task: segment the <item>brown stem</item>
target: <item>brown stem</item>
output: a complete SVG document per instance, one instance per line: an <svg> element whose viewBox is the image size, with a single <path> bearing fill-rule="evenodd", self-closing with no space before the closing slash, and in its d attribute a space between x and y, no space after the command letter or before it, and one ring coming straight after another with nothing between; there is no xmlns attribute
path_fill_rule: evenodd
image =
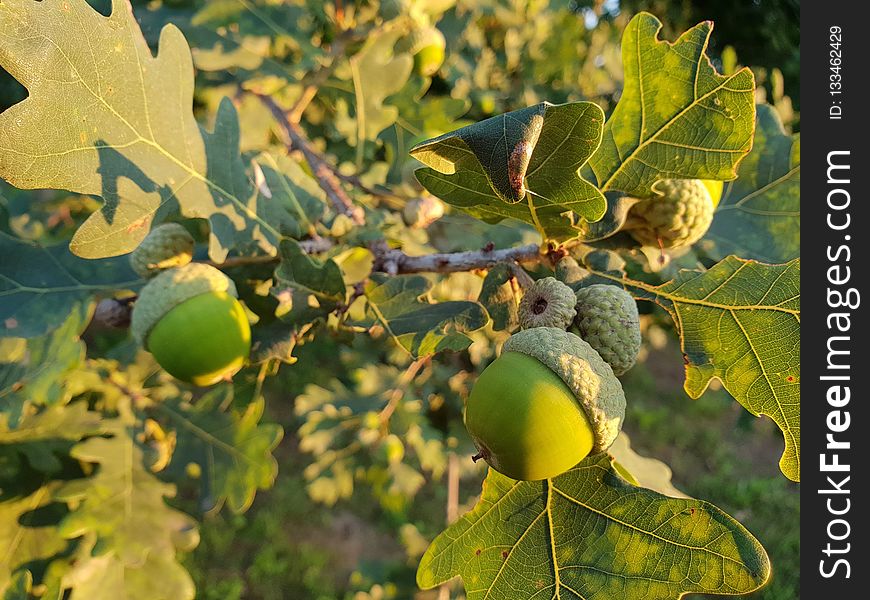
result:
<svg viewBox="0 0 870 600"><path fill-rule="evenodd" d="M363 209L355 205L342 187L332 168L323 156L318 153L311 144L299 124L290 121L282 108L273 100L267 96L255 94L269 109L280 126L285 138L284 143L290 148L295 148L302 152L320 186L326 194L336 212L345 215L359 225L365 224L365 218Z"/></svg>
<svg viewBox="0 0 870 600"><path fill-rule="evenodd" d="M521 280L521 285L526 286L531 282L531 278L516 263L535 263L549 260L548 254L541 252L538 244L532 244L499 250L488 248L478 250L452 253L435 253L419 256L411 256L399 250L389 248L385 243L373 243L370 247L375 257L373 272L383 272L393 275L431 272L446 273L489 269L500 263L513 264L514 277ZM207 263L220 268L259 264L278 263L278 257L267 255L228 258L224 263ZM320 238L315 240L305 240L299 243L305 252L311 254L321 254L333 248L336 243L328 238ZM569 242L561 248L569 248L581 242Z"/></svg>
<svg viewBox="0 0 870 600"><path fill-rule="evenodd" d="M491 268L499 263L538 262L544 258L536 244L498 250L486 248L480 250L452 253L437 253L420 256L409 256L399 250L388 249L379 256L375 264L376 270L384 270L377 267L390 263L395 264L397 273L441 272L442 273L468 271Z"/></svg>
<svg viewBox="0 0 870 600"><path fill-rule="evenodd" d="M414 360L400 377L398 384L391 393L388 401L384 408L380 411L379 416L382 425L385 429L391 417L405 393L408 387L423 366L429 361L430 357L426 357Z"/></svg>
<svg viewBox="0 0 870 600"><path fill-rule="evenodd" d="M345 51L349 37L341 34L333 42L325 62L320 65L310 76L300 96L287 113L287 120L292 123L299 123L304 112L316 96L322 86L332 74L338 64L338 59Z"/></svg>

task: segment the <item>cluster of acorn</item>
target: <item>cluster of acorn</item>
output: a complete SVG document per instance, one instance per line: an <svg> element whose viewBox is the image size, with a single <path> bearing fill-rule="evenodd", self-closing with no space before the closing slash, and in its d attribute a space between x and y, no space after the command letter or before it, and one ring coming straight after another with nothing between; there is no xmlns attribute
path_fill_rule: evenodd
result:
<svg viewBox="0 0 870 600"><path fill-rule="evenodd" d="M615 441L624 420L626 403L622 386L617 378L634 365L641 345L639 318L636 303L628 293L616 285L592 284L575 290L553 276L535 281L525 292L519 304L520 331L512 335L503 346L501 355L484 370L472 389L465 406L465 424L479 452L475 459L481 458L498 471L517 480L539 480L554 477L570 469L591 453L603 452ZM579 268L573 258L565 257L557 267L557 276Z"/></svg>
<svg viewBox="0 0 870 600"><path fill-rule="evenodd" d="M615 441L624 420L626 400L618 378L635 364L641 343L637 306L630 294L617 285L596 284L585 286L580 283L576 292L564 282L575 284L575 275L582 270L573 258L565 257L556 267L557 278L549 277L536 281L525 293L519 305L520 330L504 344L501 355L483 371L470 394L465 407L465 424L479 452L474 459L483 459L496 470L517 480L539 480L554 477L572 468L592 452L603 452ZM624 228L640 245L673 249L688 246L700 240L708 230L723 189L723 182L692 179L668 179L657 182L654 197L638 200L630 209Z"/></svg>
<svg viewBox="0 0 870 600"><path fill-rule="evenodd" d="M244 364L250 351L251 335L249 322L244 309L237 299L237 291L233 281L216 268L205 264L191 262L195 240L180 224L167 223L152 230L130 257L132 267L140 276L150 279L135 301L131 319L131 330L136 340L151 353L162 368L178 379L201 386L210 385L235 374Z"/></svg>
<svg viewBox="0 0 870 600"><path fill-rule="evenodd" d="M634 299L619 286L602 284L580 285L576 292L566 284L581 268L568 256L557 265L556 276L537 280L525 293L519 305L520 330L504 344L501 355L483 371L472 390L465 407L465 424L479 451L478 456L504 475L521 480L548 479L567 471L592 452L603 452L615 441L624 420L625 396L618 378L635 364L641 343L638 313ZM192 261L194 240L183 226L171 222L154 228L131 256L131 265L138 274L149 279L135 302L131 320L132 334L166 371L180 380L199 385L210 385L235 374L244 364L250 351L251 333L247 315L238 300L234 282L215 267ZM660 183L659 198L643 200L632 207L625 229L640 242L673 248L692 244L705 234L722 190L721 183L692 180L666 180Z"/></svg>

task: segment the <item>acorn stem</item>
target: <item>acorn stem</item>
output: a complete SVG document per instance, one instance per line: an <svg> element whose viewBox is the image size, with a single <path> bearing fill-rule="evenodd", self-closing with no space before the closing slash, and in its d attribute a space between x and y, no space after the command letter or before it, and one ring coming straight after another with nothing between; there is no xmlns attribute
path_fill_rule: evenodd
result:
<svg viewBox="0 0 870 600"><path fill-rule="evenodd" d="M473 462L477 462L482 459L485 458L483 451L479 451L478 453L473 456L472 457Z"/></svg>

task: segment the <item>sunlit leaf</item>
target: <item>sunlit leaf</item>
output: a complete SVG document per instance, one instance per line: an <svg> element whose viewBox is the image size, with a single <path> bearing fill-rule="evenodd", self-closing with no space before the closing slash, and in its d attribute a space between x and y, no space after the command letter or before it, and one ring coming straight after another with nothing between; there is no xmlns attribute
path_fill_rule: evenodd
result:
<svg viewBox="0 0 870 600"><path fill-rule="evenodd" d="M55 494L55 499L69 503L72 509L62 522L59 530L63 536L70 539L87 535L100 551L83 561L68 578L78 583L75 594L97 600L122 597L145 598L144 594L160 590L150 598L181 599L193 598L193 585L189 576L175 561L178 550L191 550L199 540L194 521L187 515L169 506L165 500L175 495L175 487L161 481L145 467L143 452L132 437L125 419L104 421L105 437L91 437L74 447L70 455L94 466L96 471L90 477L65 483ZM87 595L86 589L97 595Z"/></svg>
<svg viewBox="0 0 870 600"><path fill-rule="evenodd" d="M691 178L729 180L736 176L736 165L751 148L755 111L753 74L745 68L730 76L718 75L706 53L713 25L710 21L703 22L684 33L673 44L657 38L663 24L649 13L640 13L631 20L623 34L622 53L625 76L624 88L619 103L605 125L601 146L588 162L601 190L618 190L635 197L649 197L655 181L666 178Z"/></svg>
<svg viewBox="0 0 870 600"><path fill-rule="evenodd" d="M488 119L419 144L410 153L430 168L416 171L417 178L429 191L471 215L491 223L510 218L531 224L546 238L560 241L577 237L584 233L587 221L597 221L605 215L606 202L602 193L577 173L600 144L604 116L599 106L588 102L553 105L546 102Z"/></svg>
<svg viewBox="0 0 870 600"><path fill-rule="evenodd" d="M354 101L355 121L352 129L340 127L351 144L361 146L363 141L376 139L379 133L394 123L399 115L399 110L388 101L389 96L400 91L410 76L413 65L413 59L409 53L394 52L394 46L403 33L400 29L387 29L370 35L364 47L349 60L350 76L354 91ZM342 122L337 119L337 126Z"/></svg>
<svg viewBox="0 0 870 600"><path fill-rule="evenodd" d="M0 418L0 457L16 454L23 456L32 468L43 473L54 473L62 468L57 456L68 454L73 444L88 436L100 432L101 413L88 410L87 403L79 401L65 406L53 406L41 412L27 415L13 428L7 426Z"/></svg>
<svg viewBox="0 0 870 600"><path fill-rule="evenodd" d="M685 390L693 398L699 398L714 377L721 381L728 392L752 414L769 416L783 432L785 447L779 466L788 479L800 481L800 259L779 265L770 265L730 256L707 271L683 271L672 281L657 287L633 281L622 281L630 291L640 297L654 300L670 312L680 332L683 352L687 362Z"/></svg>
<svg viewBox="0 0 870 600"><path fill-rule="evenodd" d="M769 262L785 262L800 256L800 135L787 136L774 107L760 104L757 108L757 123L752 151L740 165L738 179L726 184L707 238L715 243L714 255L719 258L732 254Z"/></svg>
<svg viewBox="0 0 870 600"><path fill-rule="evenodd" d="M629 435L622 431L607 452L614 458L616 463L627 471L634 478L636 485L652 490L670 497L681 498L688 498L688 496L675 487L671 481L672 471L666 464L656 459L640 455L632 447Z"/></svg>
<svg viewBox="0 0 870 600"><path fill-rule="evenodd" d="M212 258L222 260L230 248L253 237L268 251L276 245L281 233L261 216L257 197L238 155L238 120L229 100L221 105L213 133L201 130L192 113L193 67L188 46L177 27L168 24L161 32L158 57L151 55L126 1L113 0L111 17L103 17L83 0L11 0L0 3L0 64L28 89L28 98L0 114L0 128L5 134L0 146L0 176L19 188L53 188L100 196L106 203L81 226L70 245L75 253L91 259L130 252L148 232L151 224L178 210L186 216L209 219L213 235L210 248Z"/></svg>
<svg viewBox="0 0 870 600"><path fill-rule="evenodd" d="M33 561L49 558L65 549L69 543L58 533L56 520L40 518L39 511L46 511L52 500L52 493L59 485L55 482L37 486L33 489L14 493L0 480L0 561L0 594L7 593L6 598L27 599L27 595L11 595L11 588L15 587L17 578L12 575L17 569Z"/></svg>
<svg viewBox="0 0 870 600"><path fill-rule="evenodd" d="M438 536L423 556L417 572L417 583L426 590L460 575L469 600L489 598L560 598L564 600L676 600L687 593L744 594L763 586L770 574L770 563L761 545L741 524L711 504L697 500L668 498L653 491L633 486L619 476L606 455L592 456L556 479L533 482L517 482L491 470L484 484L483 493L475 508Z"/></svg>

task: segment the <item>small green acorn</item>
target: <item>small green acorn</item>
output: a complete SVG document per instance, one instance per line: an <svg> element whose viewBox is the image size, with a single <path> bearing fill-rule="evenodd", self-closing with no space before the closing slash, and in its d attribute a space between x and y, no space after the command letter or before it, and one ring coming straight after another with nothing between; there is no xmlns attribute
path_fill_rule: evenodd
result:
<svg viewBox="0 0 870 600"><path fill-rule="evenodd" d="M624 229L643 246L667 248L677 248L691 245L703 237L712 223L715 207L711 192L702 180L695 179L667 179L658 182L655 186L656 196L641 200L630 208Z"/></svg>
<svg viewBox="0 0 870 600"><path fill-rule="evenodd" d="M182 266L191 262L194 248L194 239L184 227L176 223L164 223L152 229L130 256L130 263L133 270L143 278L150 278L167 269Z"/></svg>
<svg viewBox="0 0 870 600"><path fill-rule="evenodd" d="M571 330L592 346L610 366L616 376L622 375L635 364L641 345L641 335L637 304L629 293L615 285L595 284L579 289L576 293L576 315Z"/></svg>
<svg viewBox="0 0 870 600"><path fill-rule="evenodd" d="M136 340L147 350L153 354L158 364L177 379L202 386L210 385L235 374L244 364L250 351L250 326L244 309L238 301L234 283L217 268L198 263L191 263L183 266L165 270L152 279L141 291L132 311L131 330Z"/></svg>
<svg viewBox="0 0 870 600"><path fill-rule="evenodd" d="M572 289L553 277L547 277L536 281L525 291L518 307L518 314L520 325L523 329L538 327L554 327L565 329L571 324L575 316L575 295Z"/></svg>
<svg viewBox="0 0 870 600"><path fill-rule="evenodd" d="M537 327L517 332L505 343L501 355L484 370L473 387L465 407L465 424L479 452L475 459L482 458L497 471L517 480L539 480L554 477L570 469L592 452L603 452L613 443L623 424L626 402L621 385L609 366L590 345L572 333L554 327Z"/></svg>
<svg viewBox="0 0 870 600"><path fill-rule="evenodd" d="M397 47L398 51L408 52L414 56L414 72L419 76L430 77L436 73L444 61L445 56L446 42L443 34L435 27L429 27L414 29L409 36L402 41Z"/></svg>

